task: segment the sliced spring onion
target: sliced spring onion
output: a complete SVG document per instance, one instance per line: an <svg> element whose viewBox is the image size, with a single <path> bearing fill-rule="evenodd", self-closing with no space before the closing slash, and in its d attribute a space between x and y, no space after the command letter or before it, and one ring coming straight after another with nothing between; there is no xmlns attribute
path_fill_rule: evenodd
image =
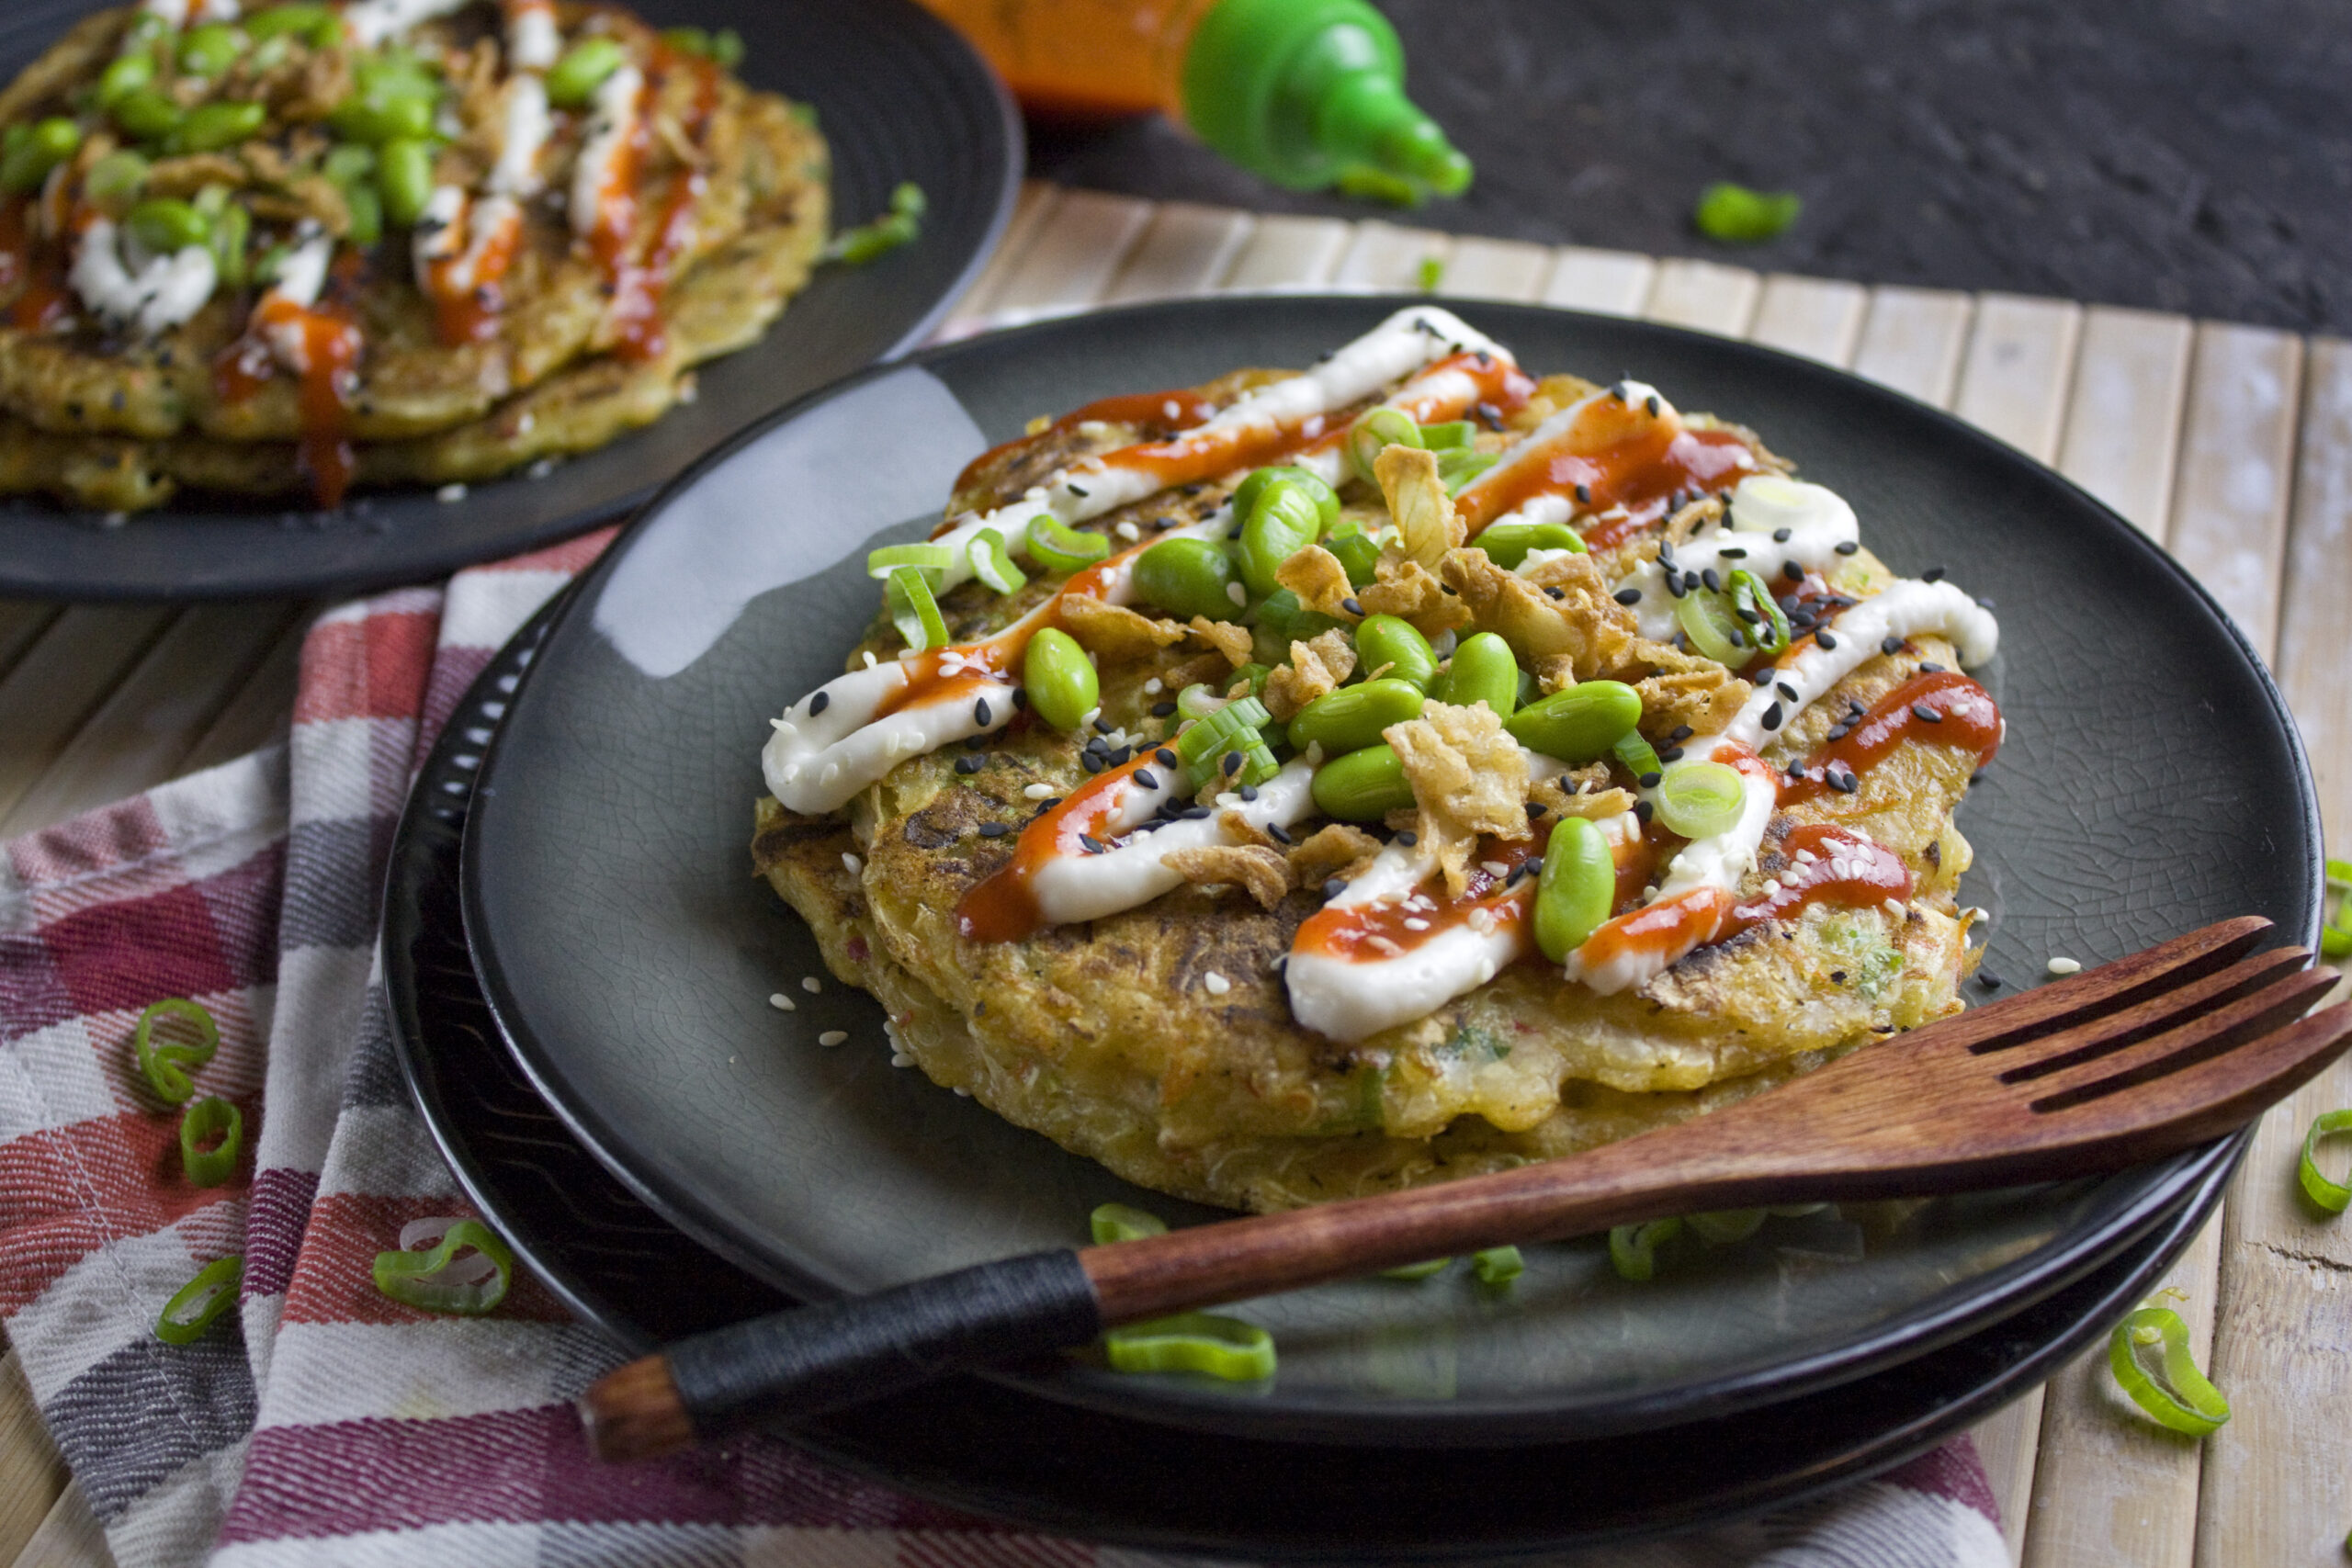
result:
<svg viewBox="0 0 2352 1568"><path fill-rule="evenodd" d="M1109 1330L1103 1340L1110 1365L1116 1371L1133 1372L1190 1371L1230 1382L1261 1381L1274 1374L1276 1353L1271 1336L1259 1326L1233 1318L1204 1313L1190 1313Z"/></svg>
<svg viewBox="0 0 2352 1568"><path fill-rule="evenodd" d="M1715 182L1703 190L1694 210L1693 222L1707 237L1728 243L1753 243L1770 240L1787 229L1798 217L1803 203L1795 192L1761 193L1731 182Z"/></svg>
<svg viewBox="0 0 2352 1568"><path fill-rule="evenodd" d="M1746 803L1745 784L1737 770L1727 764L1711 761L1685 760L1665 767L1656 799L1657 818L1672 831L1692 840L1727 830L1740 820Z"/></svg>
<svg viewBox="0 0 2352 1568"><path fill-rule="evenodd" d="M1226 700L1204 682L1195 682L1181 690L1175 700L1179 715L1182 717L1195 719L1205 717L1226 705Z"/></svg>
<svg viewBox="0 0 2352 1568"><path fill-rule="evenodd" d="M1654 747L1637 731L1630 731L1612 743L1611 750L1621 761L1634 773L1637 781L1662 773L1661 764Z"/></svg>
<svg viewBox="0 0 2352 1568"><path fill-rule="evenodd" d="M866 224L840 232L829 244L820 259L837 261L853 265L863 265L917 239L928 200L919 186L904 181L893 190L889 212Z"/></svg>
<svg viewBox="0 0 2352 1568"><path fill-rule="evenodd" d="M1267 709L1254 695L1233 700L1184 728L1175 739L1175 749L1186 770L1186 791L1194 793L1215 776L1227 776L1235 786L1262 784L1280 770L1260 729L1272 720ZM1225 759L1238 751L1243 763L1230 774L1225 773Z"/></svg>
<svg viewBox="0 0 2352 1568"><path fill-rule="evenodd" d="M188 1106L179 1126L179 1141L185 1170L190 1184L203 1189L223 1184L236 1169L242 1145L243 1114L233 1103L216 1096L206 1096ZM200 1146L217 1137L218 1141L209 1148Z"/></svg>
<svg viewBox="0 0 2352 1568"><path fill-rule="evenodd" d="M1611 1231L1609 1243L1611 1263L1620 1277L1636 1282L1648 1281L1655 1274L1655 1249L1680 1233L1683 1221L1672 1217L1646 1223L1616 1226Z"/></svg>
<svg viewBox="0 0 2352 1568"><path fill-rule="evenodd" d="M953 553L944 546L924 543L883 546L869 552L866 566L869 578L887 579L899 567L911 567L924 573L927 582L934 587L944 581L944 573L953 563Z"/></svg>
<svg viewBox="0 0 2352 1568"><path fill-rule="evenodd" d="M195 1090L188 1068L202 1066L212 1059L220 1041L217 1022L205 1008L187 998L167 998L148 1005L136 1022L133 1043L136 1061L151 1088L163 1100L175 1105L187 1101ZM154 1040L154 1026L164 1018L178 1018L193 1027L198 1038L192 1042Z"/></svg>
<svg viewBox="0 0 2352 1568"><path fill-rule="evenodd" d="M2227 1400L2195 1365L2188 1349L2187 1326L2177 1313L2166 1308L2142 1308L2127 1315L2109 1337L2109 1364L2118 1384L2147 1415L2169 1429L2200 1438L2228 1421L2230 1411ZM2163 1382L2159 1382L2140 1359L2141 1348L2160 1345Z"/></svg>
<svg viewBox="0 0 2352 1568"><path fill-rule="evenodd" d="M1090 1232L1094 1244L1106 1245L1165 1234L1169 1228L1165 1222L1148 1212L1125 1204L1112 1202L1099 1205L1090 1213Z"/></svg>
<svg viewBox="0 0 2352 1568"><path fill-rule="evenodd" d="M1457 493L1499 461L1501 454L1463 449L1441 453L1439 464L1440 478L1450 494Z"/></svg>
<svg viewBox="0 0 2352 1568"><path fill-rule="evenodd" d="M1705 657L1735 669L1746 667L1754 654L1747 645L1747 631L1724 594L1696 588L1684 593L1674 604L1675 617L1693 649Z"/></svg>
<svg viewBox="0 0 2352 1568"><path fill-rule="evenodd" d="M1374 479L1374 464L1387 446L1396 445L1418 448L1424 446L1421 429L1412 418L1401 411L1385 405L1373 408L1358 418L1349 432L1346 444L1351 467L1357 477L1370 483Z"/></svg>
<svg viewBox="0 0 2352 1568"><path fill-rule="evenodd" d="M1747 624L1744 635L1748 642L1763 654L1776 656L1791 647L1791 629L1786 616L1766 581L1750 570L1735 570L1726 581L1726 590L1734 615ZM1748 622L1749 614L1757 618Z"/></svg>
<svg viewBox="0 0 2352 1568"><path fill-rule="evenodd" d="M895 627L909 647L920 650L947 645L948 632L930 585L921 569L910 565L891 568L886 585L886 607Z"/></svg>
<svg viewBox="0 0 2352 1568"><path fill-rule="evenodd" d="M1448 1268L1453 1259L1449 1257L1430 1259L1382 1271L1381 1278L1401 1281L1416 1281L1431 1277Z"/></svg>
<svg viewBox="0 0 2352 1568"><path fill-rule="evenodd" d="M1374 582L1380 552L1379 547L1373 539L1358 530L1343 535L1336 534L1324 541L1324 546L1342 565L1351 587L1361 589Z"/></svg>
<svg viewBox="0 0 2352 1568"><path fill-rule="evenodd" d="M1074 531L1049 513L1041 513L1032 517L1026 527L1027 547L1032 557L1050 571L1067 575L1106 557L1111 549L1108 539L1102 536Z"/></svg>
<svg viewBox="0 0 2352 1568"><path fill-rule="evenodd" d="M1478 1251L1473 1255L1472 1261L1475 1273L1481 1283L1496 1286L1508 1284L1524 1272L1524 1259L1516 1246L1505 1246Z"/></svg>
<svg viewBox="0 0 2352 1568"><path fill-rule="evenodd" d="M2323 956L2331 959L2352 956L2352 863L2342 860L2327 860L2324 866L2327 887L2339 893L2339 900L2334 921L2323 927L2321 942Z"/></svg>
<svg viewBox="0 0 2352 1568"><path fill-rule="evenodd" d="M978 530L967 547L967 558L975 577L998 594L1011 594L1025 585L1027 579L1013 561L1001 534L992 527Z"/></svg>
<svg viewBox="0 0 2352 1568"><path fill-rule="evenodd" d="M187 1345L199 1338L218 1318L236 1303L242 1281L243 1257L232 1254L209 1264L168 1300L159 1315L153 1330L157 1337L174 1346Z"/></svg>
<svg viewBox="0 0 2352 1568"><path fill-rule="evenodd" d="M429 1249L379 1251L373 1263L373 1280L378 1290L389 1298L424 1311L477 1316L491 1312L503 1300L511 1281L514 1261L510 1247L479 1220L463 1219L450 1223Z"/></svg>
<svg viewBox="0 0 2352 1568"><path fill-rule="evenodd" d="M1474 445L1476 426L1467 420L1420 425L1421 443L1426 448L1442 454L1450 450L1469 448Z"/></svg>
<svg viewBox="0 0 2352 1568"><path fill-rule="evenodd" d="M1442 258L1433 255L1424 257L1418 265L1417 279L1419 291L1426 293L1434 293L1440 288L1443 278L1445 265Z"/></svg>
<svg viewBox="0 0 2352 1568"><path fill-rule="evenodd" d="M1727 1245L1747 1239L1762 1226L1768 1213L1761 1208L1698 1213L1685 1217L1692 1232L1711 1245Z"/></svg>
<svg viewBox="0 0 2352 1568"><path fill-rule="evenodd" d="M2331 1213L2342 1213L2352 1201L2352 1187L2332 1180L2318 1168L2315 1156L2320 1139L2352 1128L2352 1109L2324 1112L2313 1122L2303 1143L2298 1174L2303 1190L2314 1204Z"/></svg>

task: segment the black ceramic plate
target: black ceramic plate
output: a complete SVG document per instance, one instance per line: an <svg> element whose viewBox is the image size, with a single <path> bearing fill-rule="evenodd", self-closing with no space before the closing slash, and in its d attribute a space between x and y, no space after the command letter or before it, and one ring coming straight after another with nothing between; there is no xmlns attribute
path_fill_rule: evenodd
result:
<svg viewBox="0 0 2352 1568"><path fill-rule="evenodd" d="M222 505L214 498L190 498L114 527L39 500L0 501L0 593L57 597L175 600L361 589L434 577L469 562L512 554L628 513L724 437L807 392L920 341L977 272L1010 214L1022 161L1021 125L1001 86L959 37L909 0L773 0L749 6L717 0L647 0L635 9L657 25L734 26L746 39L743 79L815 106L833 155L832 209L838 227L864 222L883 210L897 182L914 180L930 198L920 242L864 268L823 267L757 344L700 370L700 397L651 426L532 480L520 477L473 487L462 500L444 504L427 489L361 492L337 513ZM12 0L0 9L0 81L8 80L94 5L91 0Z"/></svg>
<svg viewBox="0 0 2352 1568"><path fill-rule="evenodd" d="M1699 1526L1800 1498L1883 1470L1962 1429L2054 1371L2136 1303L2193 1235L2227 1179L2221 1165L2149 1234L2101 1269L1992 1328L1884 1373L1747 1416L1617 1438L1515 1449L1398 1452L1218 1438L1125 1421L978 1379L960 1379L781 1434L835 1462L944 1503L1041 1528L1147 1546L1248 1558L1430 1559L1537 1552ZM789 1303L783 1294L695 1244L643 1204L575 1141L499 1045L462 937L458 907L458 850L481 751L545 627L544 614L478 680L427 762L392 848L382 931L395 1044L411 1089L468 1194L561 1299L631 1350Z"/></svg>
<svg viewBox="0 0 2352 1568"><path fill-rule="evenodd" d="M837 670L874 603L861 566L869 543L919 534L963 461L1031 416L1119 390L1192 384L1238 364L1305 364L1405 301L1289 298L1193 301L1054 322L953 346L846 383L732 444L682 481L597 565L558 620L492 750L466 845L465 919L491 1003L527 1074L582 1140L666 1217L750 1271L797 1294L839 1294L1080 1238L1090 1208L1118 1198L1191 1222L1205 1213L1144 1194L888 1062L880 1010L861 993L797 984L822 969L805 927L746 874L744 845L766 717ZM2226 915L2261 913L2306 939L2317 918L2316 830L2310 779L2278 694L2243 641L2199 589L2126 523L2018 453L1931 410L1824 367L1709 336L1536 309L1464 304L1461 311L1540 370L1636 371L1685 405L1737 418L1855 502L1873 547L1905 571L1948 561L1966 587L2002 604L2004 655L1987 673L2010 722L2003 756L1961 817L1979 855L1964 896L1993 909L1991 969L2024 982L2054 953L2097 962ZM2112 1257L2229 1156L2210 1149L2101 1180L1944 1201L1874 1233L1827 1216L1781 1223L1641 1289L1616 1280L1595 1244L1538 1248L1509 1297L1486 1296L1457 1272L1412 1290L1372 1280L1249 1303L1283 1344L1282 1377L1272 1390L1210 1388L1060 1367L1025 1385L1051 1395L1233 1433L1395 1445L1546 1440L1673 1425L1854 1379L1984 1327Z"/></svg>

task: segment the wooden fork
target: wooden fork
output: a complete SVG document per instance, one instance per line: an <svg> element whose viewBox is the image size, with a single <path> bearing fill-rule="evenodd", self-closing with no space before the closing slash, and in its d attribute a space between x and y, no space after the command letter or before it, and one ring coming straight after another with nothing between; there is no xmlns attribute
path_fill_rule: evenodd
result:
<svg viewBox="0 0 2352 1568"><path fill-rule="evenodd" d="M2207 927L2132 956L1902 1034L1734 1107L1575 1156L1417 1190L1203 1225L1150 1238L1007 1258L859 1298L789 1311L687 1339L609 1373L585 1393L580 1405L593 1450L608 1460L658 1455L767 1419L804 1416L880 1396L956 1371L1086 1344L1106 1327L1502 1245L1560 1239L1673 1214L1804 1201L1918 1195L2079 1177L2158 1157L2233 1132L2312 1077L2352 1043L2352 1002L2304 1016L2338 976L2294 946L2249 954L2270 923L2252 916Z"/></svg>

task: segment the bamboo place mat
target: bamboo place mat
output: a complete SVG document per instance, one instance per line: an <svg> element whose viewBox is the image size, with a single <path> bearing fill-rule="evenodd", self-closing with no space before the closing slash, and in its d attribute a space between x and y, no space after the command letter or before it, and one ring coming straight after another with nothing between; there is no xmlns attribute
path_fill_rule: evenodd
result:
<svg viewBox="0 0 2352 1568"><path fill-rule="evenodd" d="M1107 304L1225 291L1306 288L1414 290L1433 261L1447 296L1531 301L1653 320L1768 344L1848 368L1965 418L2075 479L2164 546L2208 587L2270 660L2310 749L2330 844L2352 840L2352 343L2064 300L1883 287L1754 272L1717 263L1445 234L1395 226L1166 204L1031 183L992 264L952 315L945 333ZM2352 1240L2297 1203L2292 1178L2301 1130L2319 1111L2352 1103L2352 1063L2342 1064L2267 1118L2223 1207L2164 1284L2235 1414L2200 1445L2132 1416L2105 1374L2103 1346L1974 1430L2020 1562L2038 1568L2129 1563L2134 1568L2339 1567L2352 1513L2352 1468L2343 1460L2341 1415L2352 1403ZM0 604L0 837L12 836L235 756L286 734L301 637L319 604L268 601L180 608ZM0 1562L80 1567L109 1562L99 1530L43 1431L12 1351L0 1359Z"/></svg>

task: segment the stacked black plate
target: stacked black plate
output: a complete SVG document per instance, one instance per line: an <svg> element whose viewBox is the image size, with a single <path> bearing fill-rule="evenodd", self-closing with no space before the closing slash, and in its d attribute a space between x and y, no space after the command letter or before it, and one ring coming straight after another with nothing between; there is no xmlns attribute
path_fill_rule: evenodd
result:
<svg viewBox="0 0 2352 1568"><path fill-rule="evenodd" d="M1080 1240L1087 1210L1113 1197L1195 1219L889 1064L879 1009L822 976L808 932L749 874L745 848L766 717L832 671L873 608L865 549L923 531L960 464L1035 416L1114 392L1194 383L1241 364L1302 364L1412 300L1292 299L1199 300L1040 325L933 351L845 381L743 434L675 482L584 580L504 652L442 738L396 843L384 942L399 1036L420 1100L468 1190L572 1305L635 1348L799 1298L854 1292L985 1257ZM1678 1253L1647 1286L1618 1281L1593 1243L1531 1249L1529 1274L1501 1296L1455 1272L1419 1285L1371 1280L1248 1303L1283 1346L1283 1371L1270 1390L1117 1377L1079 1361L1010 1369L794 1429L796 1442L915 1492L1049 1529L1237 1554L1451 1557L1531 1551L1699 1523L1804 1495L1900 1461L2031 1386L2132 1306L2218 1200L2234 1143L2094 1181L1941 1201L1906 1211L1774 1220L1745 1244ZM1993 909L1991 969L2022 981L2055 952L2093 962L2225 915L2256 912L2306 938L2318 919L2315 805L2298 744L2262 666L2209 598L2127 525L2043 468L1937 412L1818 365L1669 329L1519 307L1453 306L1535 369L1642 375L1680 403L1741 420L1855 503L1874 550L1909 573L1936 563L2001 604L2005 649L1986 675L2010 722L2000 761L1962 814L1978 857L1964 895Z"/></svg>

